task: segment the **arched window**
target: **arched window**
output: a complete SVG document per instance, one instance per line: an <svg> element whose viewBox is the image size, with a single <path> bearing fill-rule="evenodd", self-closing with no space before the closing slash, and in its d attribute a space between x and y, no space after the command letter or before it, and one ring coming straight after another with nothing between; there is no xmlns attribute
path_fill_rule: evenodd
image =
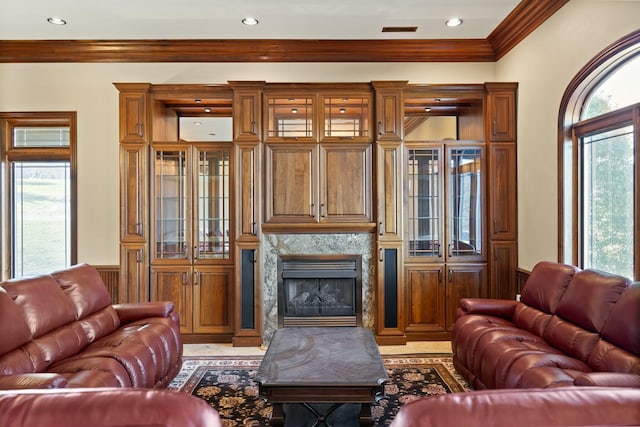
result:
<svg viewBox="0 0 640 427"><path fill-rule="evenodd" d="M640 30L612 45L587 64L570 83L562 99L559 122L560 193L561 197L559 220L559 247L560 261L586 268L595 268L639 280L640 276L640 170Z"/></svg>

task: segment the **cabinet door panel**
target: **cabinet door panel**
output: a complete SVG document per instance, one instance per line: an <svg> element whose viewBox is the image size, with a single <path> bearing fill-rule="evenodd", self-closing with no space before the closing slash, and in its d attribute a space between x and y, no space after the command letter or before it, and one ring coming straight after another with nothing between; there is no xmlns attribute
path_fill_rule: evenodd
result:
<svg viewBox="0 0 640 427"><path fill-rule="evenodd" d="M517 242L500 242L491 242L491 297L502 299L514 299L517 292L517 281L516 277L517 261Z"/></svg>
<svg viewBox="0 0 640 427"><path fill-rule="evenodd" d="M371 187L371 144L351 144L347 145L321 145L321 198L320 213L321 221L337 221L341 222L360 221L368 222L372 221L371 212L372 199Z"/></svg>
<svg viewBox="0 0 640 427"><path fill-rule="evenodd" d="M147 142L147 93L134 93L120 93L120 141L125 143L132 142Z"/></svg>
<svg viewBox="0 0 640 427"><path fill-rule="evenodd" d="M135 244L128 243L121 245L120 261L121 265L119 289L119 303L135 303L148 301L149 297L147 274L146 252L144 244L135 243Z"/></svg>
<svg viewBox="0 0 640 427"><path fill-rule="evenodd" d="M447 266L446 306L445 311L447 329L451 331L456 319L456 312L461 298L483 298L487 297L486 285L487 279L487 272L485 264L472 264L468 265L451 265Z"/></svg>
<svg viewBox="0 0 640 427"><path fill-rule="evenodd" d="M198 333L218 333L233 332L233 294L232 290L233 282L233 268L212 268L196 268L193 279L194 285L194 306L194 317L193 332Z"/></svg>
<svg viewBox="0 0 640 427"><path fill-rule="evenodd" d="M377 143L377 149L378 193L378 233L381 240L389 239L394 240L401 238L402 232L401 210L402 202L401 151L400 143Z"/></svg>
<svg viewBox="0 0 640 427"><path fill-rule="evenodd" d="M247 237L252 238L256 236L258 224L258 184L257 180L259 159L258 155L259 151L258 145L254 144L241 145L237 143L238 164L238 168L236 176L237 182L237 186L239 194L237 199L239 227L239 238Z"/></svg>
<svg viewBox="0 0 640 427"><path fill-rule="evenodd" d="M266 186L266 222L316 222L318 208L317 204L316 163L316 147L307 145L284 145L278 146L273 145L267 146L266 153L267 181Z"/></svg>
<svg viewBox="0 0 640 427"><path fill-rule="evenodd" d="M403 119L402 92L399 90L393 90L389 91L383 90L376 93L376 111L377 133L377 140L382 141L402 140L403 136Z"/></svg>
<svg viewBox="0 0 640 427"><path fill-rule="evenodd" d="M146 241L146 229L145 222L147 211L146 197L147 167L147 146L144 144L121 144L120 149L120 169L121 175L120 180L121 186L120 190L121 226L121 242L142 242Z"/></svg>
<svg viewBox="0 0 640 427"><path fill-rule="evenodd" d="M492 144L490 148L490 170L489 181L490 212L491 214L489 223L490 229L490 238L502 240L515 240L517 237L517 196L516 173L516 147L514 143L502 143L500 144Z"/></svg>
<svg viewBox="0 0 640 427"><path fill-rule="evenodd" d="M406 332L422 332L445 331L445 325L444 290L443 283L444 275L442 266L408 266L405 272L405 281L408 294L408 308L407 306L408 319Z"/></svg>
<svg viewBox="0 0 640 427"><path fill-rule="evenodd" d="M516 130L515 91L494 91L489 93L488 97L489 131L489 140L495 142L516 141Z"/></svg>
<svg viewBox="0 0 640 427"><path fill-rule="evenodd" d="M175 308L179 315L180 319L180 328L182 333L190 333L193 331L192 308L192 298L191 267L177 267L152 267L151 272L151 301L171 301L175 304Z"/></svg>

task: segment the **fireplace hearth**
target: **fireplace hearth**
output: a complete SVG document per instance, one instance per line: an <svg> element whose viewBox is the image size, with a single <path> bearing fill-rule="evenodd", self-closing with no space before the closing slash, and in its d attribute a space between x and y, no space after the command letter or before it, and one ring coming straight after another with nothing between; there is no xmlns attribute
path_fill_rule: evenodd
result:
<svg viewBox="0 0 640 427"><path fill-rule="evenodd" d="M362 326L362 260L360 255L283 255L278 258L277 272L278 314L278 327L311 326Z"/></svg>

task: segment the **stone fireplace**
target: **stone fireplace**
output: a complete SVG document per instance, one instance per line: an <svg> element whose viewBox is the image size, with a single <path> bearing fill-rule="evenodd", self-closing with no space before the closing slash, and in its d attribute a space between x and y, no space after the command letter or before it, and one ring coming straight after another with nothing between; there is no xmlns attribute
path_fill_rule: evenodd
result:
<svg viewBox="0 0 640 427"><path fill-rule="evenodd" d="M264 276L262 293L263 305L264 324L263 340L265 345L270 342L271 337L277 328L284 324L279 321L278 308L278 263L285 259L291 259L298 257L305 259L321 259L326 256L359 260L361 281L358 295L354 295L354 302L360 301L361 309L359 314L362 327L373 328L375 306L373 285L374 281L374 236L369 233L332 233L310 234L265 233L263 241L263 272Z"/></svg>

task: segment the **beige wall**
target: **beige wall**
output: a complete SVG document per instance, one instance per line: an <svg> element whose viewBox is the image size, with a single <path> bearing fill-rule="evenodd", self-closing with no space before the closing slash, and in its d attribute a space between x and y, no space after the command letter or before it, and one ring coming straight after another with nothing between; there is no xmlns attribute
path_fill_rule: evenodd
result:
<svg viewBox="0 0 640 427"><path fill-rule="evenodd" d="M148 82L156 84L185 83L220 84L232 80L263 80L271 82L367 82L373 80L408 80L412 83L478 83L495 80L495 63L465 64L408 64L346 63L324 64L180 64L0 64L0 111L78 111L78 255L78 261L98 265L115 265L119 263L119 253L118 102L118 93L112 82Z"/></svg>
<svg viewBox="0 0 640 427"><path fill-rule="evenodd" d="M375 63L297 64L0 64L0 111L78 111L79 262L104 265L118 264L119 213L118 208L118 125L117 92L112 82L189 83L224 83L229 80L264 80L272 82L366 82L372 80L408 80L412 83L481 83L487 81L519 81L519 173L520 267L530 268L540 259L556 259L556 126L559 102L565 87L578 70L595 54L621 36L637 28L640 14L640 1L573 0L498 63L467 63L421 64L407 63L379 64Z"/></svg>
<svg viewBox="0 0 640 427"><path fill-rule="evenodd" d="M518 186L519 230L519 267L530 269L540 260L557 260L557 222L558 203L557 178L557 124L561 99L569 83L586 63L616 40L640 28L640 1L584 0L572 0L497 63L497 77L500 81L519 81L518 118Z"/></svg>

